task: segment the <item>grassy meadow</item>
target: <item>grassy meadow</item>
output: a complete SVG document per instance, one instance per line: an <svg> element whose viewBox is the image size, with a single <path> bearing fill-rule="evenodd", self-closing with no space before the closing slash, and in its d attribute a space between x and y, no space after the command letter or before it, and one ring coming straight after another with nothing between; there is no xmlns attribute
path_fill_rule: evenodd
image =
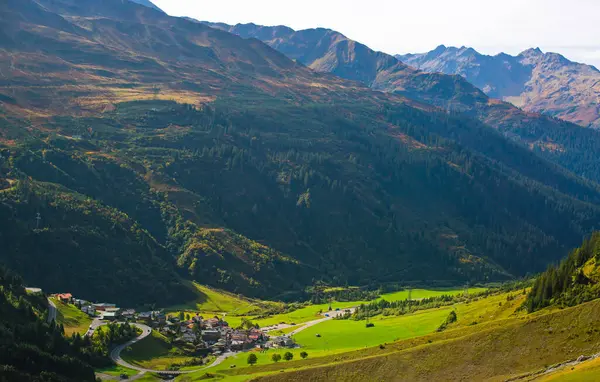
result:
<svg viewBox="0 0 600 382"><path fill-rule="evenodd" d="M57 308L57 322L64 326L65 334L69 336L75 333L83 334L87 331L92 320L88 315L80 310L74 305L64 303L54 298L50 299L54 302Z"/></svg>
<svg viewBox="0 0 600 382"><path fill-rule="evenodd" d="M294 360L275 363L270 359L273 353L282 353L288 350L270 350L264 353L258 352L258 363L250 368L246 362L248 354L239 354L226 360L218 366L178 378L185 382L206 379L207 372L227 381L243 381L262 376L266 378L270 375L281 376L280 371L289 371L309 369L316 367L341 364L368 358L408 351L450 341L454 341L483 332L490 332L519 323L524 319L525 313L518 309L525 297L519 292L495 294L487 298L479 297L466 303L458 303L453 306L424 310L402 316L375 316L369 320L376 325L371 328L365 328L365 321L341 320L329 320L310 327L295 335L294 338L301 347L290 351L294 354ZM435 331L453 309L459 318L443 332ZM299 358L300 351L305 351L310 355L304 360ZM320 376L314 380L328 379Z"/></svg>
<svg viewBox="0 0 600 382"><path fill-rule="evenodd" d="M153 330L151 335L134 344L128 349L124 350L121 355L123 359L131 364L154 370L167 370L173 364L180 364L193 358L185 355L178 354L177 350L168 343L168 338Z"/></svg>

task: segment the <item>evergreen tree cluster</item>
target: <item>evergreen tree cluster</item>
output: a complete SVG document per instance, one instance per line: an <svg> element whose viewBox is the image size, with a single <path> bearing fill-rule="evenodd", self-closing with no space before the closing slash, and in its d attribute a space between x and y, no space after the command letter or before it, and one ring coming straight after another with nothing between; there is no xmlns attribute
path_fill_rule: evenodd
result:
<svg viewBox="0 0 600 382"><path fill-rule="evenodd" d="M527 297L525 305L529 313L554 304L565 306L572 306L600 297L599 280L592 276L600 259L600 232L595 232L578 248L574 249L559 265L550 265L546 271L539 275Z"/></svg>
<svg viewBox="0 0 600 382"><path fill-rule="evenodd" d="M95 381L92 365L101 366L111 364L105 350L99 351L89 338L77 335L70 338L65 337L62 326L46 323L47 301L39 296L30 296L25 293L21 278L0 265L0 381L5 382L76 382Z"/></svg>

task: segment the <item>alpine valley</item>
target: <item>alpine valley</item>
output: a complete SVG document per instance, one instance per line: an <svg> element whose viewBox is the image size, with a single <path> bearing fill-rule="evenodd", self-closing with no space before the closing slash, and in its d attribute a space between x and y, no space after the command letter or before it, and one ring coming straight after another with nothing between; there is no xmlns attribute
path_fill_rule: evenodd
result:
<svg viewBox="0 0 600 382"><path fill-rule="evenodd" d="M470 49L439 48L424 55L395 56L377 52L330 29L293 30L285 26L229 25L170 16L147 0L3 0L0 4L0 262L8 268L0 268L0 381L93 381L92 366L101 378L132 376L153 380L170 371L182 381L205 380L502 380L526 375L598 349L596 249L600 224L600 134L598 122L598 70L532 49L517 56L483 56ZM97 314L83 315L81 301L106 301L151 312L101 330ZM270 347L253 352L244 341L260 341L277 330L297 342L281 364ZM493 336L506 340L494 355L467 369L468 360L488 352ZM15 349L46 363L48 375L13 356L4 362ZM46 292L67 292L46 299L22 292L25 285L34 285ZM232 327L220 350L209 337ZM509 354L509 347L519 348L530 363ZM571 322L577 338L561 332ZM232 353L235 342L251 353ZM103 319L110 304L96 305ZM586 239L558 268L552 267ZM545 341L549 326L558 334ZM535 282L530 277L547 269ZM285 338L273 346L288 346ZM420 360L425 368L410 368Z"/></svg>

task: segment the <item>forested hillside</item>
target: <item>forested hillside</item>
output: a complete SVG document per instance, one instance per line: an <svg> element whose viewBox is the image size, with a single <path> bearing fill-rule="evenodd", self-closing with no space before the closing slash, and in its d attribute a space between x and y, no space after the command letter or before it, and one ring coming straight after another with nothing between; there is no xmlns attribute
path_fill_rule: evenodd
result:
<svg viewBox="0 0 600 382"><path fill-rule="evenodd" d="M376 51L333 30L322 28L295 31L284 26L269 27L252 24L229 25L220 23L206 23L211 26L237 34L245 38L257 38L291 58L300 62L319 72L332 73L344 78L361 82L373 89L402 95L438 106L446 110L470 116L499 131L505 136L523 144L540 155L588 179L600 182L600 168L597 159L600 155L600 132L550 117L532 112L548 109L549 115L568 116L568 120L593 122L598 115L597 104L598 71L588 67L581 70L580 77L573 73L576 64L568 65L557 55L542 55L535 52L524 52L523 62L534 66L534 77L528 85L532 93L539 92L543 94L530 95L536 105L524 111L506 102L490 98L460 75L438 73L438 71L421 71L403 63L393 56ZM473 70L479 73L477 65Z"/></svg>
<svg viewBox="0 0 600 382"><path fill-rule="evenodd" d="M0 381L15 382L72 382L95 381L94 371L88 363L98 356L81 339L77 342L66 339L63 335L61 327L47 324L42 320L48 304L42 295L26 296L21 278L0 265Z"/></svg>
<svg viewBox="0 0 600 382"><path fill-rule="evenodd" d="M150 8L116 0L10 0L0 5L0 18L6 38L0 40L1 96L0 169L1 260L42 287L125 304L174 303L189 299L180 279L189 279L250 296L271 297L297 292L319 280L337 286L437 280L452 283L506 279L546 268L600 224L599 187L517 144L467 114L451 112L398 95L373 91L362 84L311 70L256 40L249 40L184 19L170 17Z"/></svg>
<svg viewBox="0 0 600 382"><path fill-rule="evenodd" d="M537 278L533 287L527 298L526 305L530 312L554 304L561 306L572 306L598 298L600 290L600 272L599 268L600 260L600 233L596 232L579 247L570 252L568 256L557 266L551 266Z"/></svg>

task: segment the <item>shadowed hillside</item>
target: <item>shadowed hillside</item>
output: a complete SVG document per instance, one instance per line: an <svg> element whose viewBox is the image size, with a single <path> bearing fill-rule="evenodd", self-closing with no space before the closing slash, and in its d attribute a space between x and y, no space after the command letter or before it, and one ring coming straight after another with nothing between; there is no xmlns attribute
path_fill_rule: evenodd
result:
<svg viewBox="0 0 600 382"><path fill-rule="evenodd" d="M363 84L312 70L255 39L247 39L185 19L170 17L147 7L116 0L10 0L0 6L3 39L0 67L5 76L0 84L2 119L1 151L2 201L12 235L3 237L5 249L0 256L29 280L43 278L46 289L68 288L101 299L148 302L153 295L165 300L182 297L180 277L250 296L299 298L305 288L319 279L335 285L368 285L386 282L446 282L500 280L542 269L600 224L599 187L541 157L466 114L452 112L396 94L373 91ZM456 81L472 90L473 97L489 102L485 95L467 83ZM44 258L41 248L69 248ZM98 286L96 268L110 280ZM42 214L41 227L32 227L37 212ZM436 92L464 96L442 86Z"/></svg>
<svg viewBox="0 0 600 382"><path fill-rule="evenodd" d="M398 94L438 106L448 111L468 115L498 130L505 136L521 143L542 156L588 179L600 182L600 172L597 159L600 154L600 132L580 128L576 125L531 112L545 110L552 116L559 116L575 122L586 121L592 123L588 116L598 114L593 88L598 87L598 82L593 79L598 71L586 66L582 71L589 74L582 75L579 82L567 79L577 64L561 68L559 75L557 71L543 72L544 68L555 67L565 60L557 55L541 55L532 50L523 53L523 62L531 61L535 68L532 72L537 73L527 85L533 92L538 91L542 77L550 78L541 93L563 94L553 101L555 105L549 105L541 98L538 106L534 105L525 111L505 102L490 98L466 79L454 72L450 75L428 71L428 67L423 71L408 66L392 56L371 50L366 46L350 39L336 31L321 28L296 31L285 27L266 27L253 24L240 24L233 26L220 23L206 23L214 27L232 32L246 38L258 38L279 51L317 71L332 73L341 77L362 82L373 89ZM569 92L557 91L567 80L572 88ZM569 99L574 97L582 98L573 105ZM515 69L514 76L527 76ZM528 65L523 71L532 71ZM525 98L534 96L523 93Z"/></svg>

